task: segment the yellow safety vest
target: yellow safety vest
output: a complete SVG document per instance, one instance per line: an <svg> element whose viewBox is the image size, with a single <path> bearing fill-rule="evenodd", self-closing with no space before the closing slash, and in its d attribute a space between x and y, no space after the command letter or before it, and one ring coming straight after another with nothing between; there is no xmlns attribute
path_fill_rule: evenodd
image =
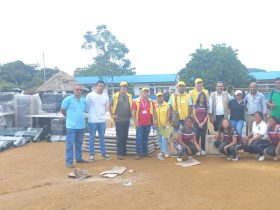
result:
<svg viewBox="0 0 280 210"><path fill-rule="evenodd" d="M115 114L117 107L120 93L118 92L114 94L113 93L112 100L113 100L112 113ZM132 108L132 95L128 93L125 94L128 96L130 107L131 110Z"/></svg>
<svg viewBox="0 0 280 210"><path fill-rule="evenodd" d="M167 126L167 124L166 124L168 121L167 117L168 111L168 103L164 101L161 105L161 107L158 103L158 102L155 103L155 107L157 115L157 122L159 127L162 126Z"/></svg>
<svg viewBox="0 0 280 210"><path fill-rule="evenodd" d="M136 107L137 105L136 116L136 120L138 121L139 114L140 104L140 98L139 96L136 100L135 98ZM150 113L153 117L153 103L151 99L148 99L150 103Z"/></svg>
<svg viewBox="0 0 280 210"><path fill-rule="evenodd" d="M188 114L189 108L189 94L187 93L182 94L184 95L178 95L177 93L177 104L178 110L176 109L175 94L172 94L171 97L172 106L172 110L177 110L179 112L180 120L185 120L189 113Z"/></svg>
<svg viewBox="0 0 280 210"><path fill-rule="evenodd" d="M190 97L191 95L192 100L192 104L195 104L197 100L199 93L195 88L189 92ZM209 93L208 90L207 90L203 88L202 91L202 92L206 95L207 101L209 97Z"/></svg>

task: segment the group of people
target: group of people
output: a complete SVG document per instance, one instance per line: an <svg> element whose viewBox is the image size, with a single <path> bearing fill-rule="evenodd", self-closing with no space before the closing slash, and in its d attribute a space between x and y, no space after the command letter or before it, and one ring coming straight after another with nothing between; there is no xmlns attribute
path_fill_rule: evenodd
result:
<svg viewBox="0 0 280 210"><path fill-rule="evenodd" d="M119 91L113 95L111 99L104 93L105 84L103 80L98 81L92 91L84 98L82 94L82 85L76 84L74 88L74 94L65 98L62 103L61 111L66 117L67 138L66 149L66 167L73 167L73 148L75 144L75 159L77 163L83 163L94 160L94 143L97 131L99 136L102 159L108 160L112 158L107 154L105 145L106 113L109 112L116 125L117 159L122 160L127 154L126 147L131 118L136 129L136 160L146 157L152 157L148 149L148 139L151 128L156 128L161 152L156 156L162 161L169 156L168 144L171 131L177 135L172 143L177 152L177 160L181 161L186 157L190 158L194 155L205 155L205 144L209 121L213 124L215 132L215 146L230 160L238 160L238 151L242 149L247 152L257 154L260 161L265 159L265 155L270 155L276 160L280 154L280 78L275 79L275 89L271 92L268 103L263 94L257 91L257 82L250 83L250 92L243 98L242 90L236 90L233 97L224 90L223 82L216 82L216 91L210 94L203 86L203 80L198 77L195 81L195 88L187 93L185 90L186 86L183 81L178 81L176 90L166 103L163 92L157 92L155 102L149 98L149 88L142 88L140 96L133 100L132 95L128 93L128 82L121 82ZM89 146L89 160L83 160L82 155L82 145L85 129L85 112L88 113L88 126L90 131ZM242 131L245 120L247 125L248 135L242 137ZM267 106L271 109L270 115L267 120L268 111Z"/></svg>

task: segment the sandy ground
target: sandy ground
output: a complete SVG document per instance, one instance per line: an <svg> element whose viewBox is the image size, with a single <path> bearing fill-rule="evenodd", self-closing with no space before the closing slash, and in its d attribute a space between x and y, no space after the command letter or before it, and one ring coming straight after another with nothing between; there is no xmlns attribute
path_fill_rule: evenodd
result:
<svg viewBox="0 0 280 210"><path fill-rule="evenodd" d="M176 210L181 209L220 209L224 210L243 209L280 209L280 161L267 160L263 162L256 161L253 157L243 156L239 162L228 161L221 157L198 157L197 159L203 163L201 165L187 168L176 166L174 157L161 162L155 158L150 159L146 158L139 161L129 157L122 161L114 159L109 161L103 160L98 160L94 163L82 164L76 164L76 166L87 170L93 174L92 178L80 181L67 178L67 173L73 170L64 167L64 155L65 147L64 143L54 143L42 142L29 144L21 148L11 149L0 153L0 209L10 210L15 209L52 209L57 210L96 209L134 209ZM127 172L123 175L113 179L100 178L98 174L104 170L109 169L113 166L125 166L136 171L131 173ZM124 188L123 183L128 180L132 181L133 186ZM86 159L88 154L83 154Z"/></svg>

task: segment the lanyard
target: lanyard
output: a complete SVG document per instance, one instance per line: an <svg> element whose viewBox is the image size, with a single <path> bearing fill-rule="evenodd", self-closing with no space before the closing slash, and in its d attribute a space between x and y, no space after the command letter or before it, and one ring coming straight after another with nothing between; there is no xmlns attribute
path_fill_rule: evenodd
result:
<svg viewBox="0 0 280 210"><path fill-rule="evenodd" d="M146 107L148 102L146 101L144 105L144 103L142 99L140 100L144 110L146 110Z"/></svg>

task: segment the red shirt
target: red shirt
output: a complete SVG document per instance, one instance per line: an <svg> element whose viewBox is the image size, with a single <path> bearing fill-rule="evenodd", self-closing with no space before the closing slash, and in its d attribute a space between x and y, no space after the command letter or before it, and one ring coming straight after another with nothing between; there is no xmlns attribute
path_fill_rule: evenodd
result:
<svg viewBox="0 0 280 210"><path fill-rule="evenodd" d="M151 101L147 100L140 99L139 111L138 120L138 125L152 125L152 116L150 112L150 102ZM137 106L135 101L134 100L132 107L132 109L136 111L137 110ZM155 108L154 104L152 101L153 111Z"/></svg>
<svg viewBox="0 0 280 210"><path fill-rule="evenodd" d="M194 106L195 112L195 114L200 124L201 123L205 120L205 119L208 113L207 114L207 109L203 107L198 106Z"/></svg>
<svg viewBox="0 0 280 210"><path fill-rule="evenodd" d="M273 145L274 144L276 147L280 141L279 137L280 129L280 125L276 125L274 129L269 129L268 131L268 135Z"/></svg>

